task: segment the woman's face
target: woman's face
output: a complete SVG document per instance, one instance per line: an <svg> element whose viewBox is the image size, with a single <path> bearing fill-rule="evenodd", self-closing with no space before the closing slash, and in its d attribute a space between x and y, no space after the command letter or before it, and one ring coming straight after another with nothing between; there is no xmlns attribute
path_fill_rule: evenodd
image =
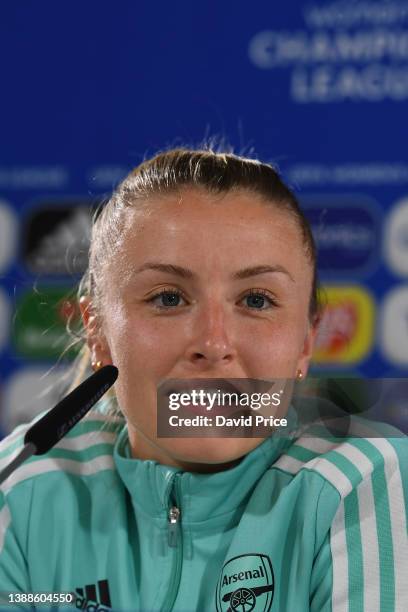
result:
<svg viewBox="0 0 408 612"><path fill-rule="evenodd" d="M120 372L115 388L119 404L128 422L130 442L134 456L197 471L210 471L227 467L263 441L259 438L158 438L156 434L156 413L157 387L164 379L248 378L252 379L295 378L298 369L306 375L315 333L308 320L312 275L312 269L303 244L301 231L291 216L249 192L238 191L219 196L207 195L193 188L180 193L150 200L141 210L127 212L125 227L115 251L105 267L103 291L105 298L100 319L103 330L98 332L97 320L83 302L82 309L93 359L115 364Z"/></svg>

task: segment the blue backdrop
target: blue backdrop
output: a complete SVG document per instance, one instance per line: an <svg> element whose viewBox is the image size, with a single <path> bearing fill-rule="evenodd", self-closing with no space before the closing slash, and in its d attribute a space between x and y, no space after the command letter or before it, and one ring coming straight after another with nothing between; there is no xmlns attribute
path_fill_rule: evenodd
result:
<svg viewBox="0 0 408 612"><path fill-rule="evenodd" d="M408 84L408 2L390 1L293 2L274 6L268 1L238 2L115 2L57 3L45 0L40 3L2 3L0 26L1 96L0 131L0 435L53 399L32 399L46 385L42 376L56 360L64 343L60 339L64 321L75 306L63 297L85 265L89 206L106 196L129 169L154 152L169 145L196 144L212 136L225 137L237 151L275 162L306 208L320 248L319 272L327 294L328 309L316 351L315 372L375 376L406 376L408 369ZM58 367L45 380L59 377Z"/></svg>

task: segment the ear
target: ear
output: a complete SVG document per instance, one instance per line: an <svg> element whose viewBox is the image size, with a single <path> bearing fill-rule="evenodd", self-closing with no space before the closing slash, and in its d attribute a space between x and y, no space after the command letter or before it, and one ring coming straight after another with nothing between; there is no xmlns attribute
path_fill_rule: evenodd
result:
<svg viewBox="0 0 408 612"><path fill-rule="evenodd" d="M103 365L112 364L112 359L107 340L101 329L100 321L93 307L91 298L88 296L82 296L79 301L79 306L84 327L86 331L87 342L91 355L91 359L94 363L101 361Z"/></svg>
<svg viewBox="0 0 408 612"><path fill-rule="evenodd" d="M303 345L303 348L297 364L297 370L301 371L304 377L306 376L308 371L310 362L313 352L317 334L319 329L319 319L316 319L313 323L309 323L307 331Z"/></svg>

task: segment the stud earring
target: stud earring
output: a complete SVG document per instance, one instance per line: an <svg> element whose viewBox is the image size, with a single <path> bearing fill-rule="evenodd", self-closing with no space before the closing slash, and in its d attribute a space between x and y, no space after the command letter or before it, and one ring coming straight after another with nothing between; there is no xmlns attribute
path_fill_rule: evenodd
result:
<svg viewBox="0 0 408 612"><path fill-rule="evenodd" d="M103 366L103 362L101 361L99 361L93 362L95 361L91 362L91 366L95 372L96 371L98 370Z"/></svg>
<svg viewBox="0 0 408 612"><path fill-rule="evenodd" d="M303 374L301 370L299 369L298 368L296 375L296 379L300 381L303 379Z"/></svg>

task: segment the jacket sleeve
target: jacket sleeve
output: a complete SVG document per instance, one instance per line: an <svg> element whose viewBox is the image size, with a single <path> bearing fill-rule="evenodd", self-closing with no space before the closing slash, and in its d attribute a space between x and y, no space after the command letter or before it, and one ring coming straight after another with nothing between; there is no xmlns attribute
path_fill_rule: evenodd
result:
<svg viewBox="0 0 408 612"><path fill-rule="evenodd" d="M310 612L332 612L332 584L333 580L332 573L332 562L330 546L330 538L328 533L318 554L315 559L312 572L310 586Z"/></svg>
<svg viewBox="0 0 408 612"><path fill-rule="evenodd" d="M14 517L4 493L0 491L0 609L9 603L9 593L26 593L30 592L30 588L28 570L24 552L24 542L18 532L18 516ZM29 504L24 502L23 497L21 500L21 513L25 513L29 511ZM13 608L21 608L14 603ZM10 610L9 604L7 608L3 608ZM26 486L25 488L26 493L28 493ZM27 609L31 608L26 604Z"/></svg>
<svg viewBox="0 0 408 612"><path fill-rule="evenodd" d="M316 559L311 578L311 611L333 612L364 609L397 612L408 609L408 583L406 579L408 564L408 535L407 531L408 503L408 438L387 438L364 439L352 441L355 466L362 470L365 463L369 468L359 484L341 499L330 528L328 538L330 553L327 546L322 546ZM324 574L324 565L327 571L331 567L332 585Z"/></svg>

